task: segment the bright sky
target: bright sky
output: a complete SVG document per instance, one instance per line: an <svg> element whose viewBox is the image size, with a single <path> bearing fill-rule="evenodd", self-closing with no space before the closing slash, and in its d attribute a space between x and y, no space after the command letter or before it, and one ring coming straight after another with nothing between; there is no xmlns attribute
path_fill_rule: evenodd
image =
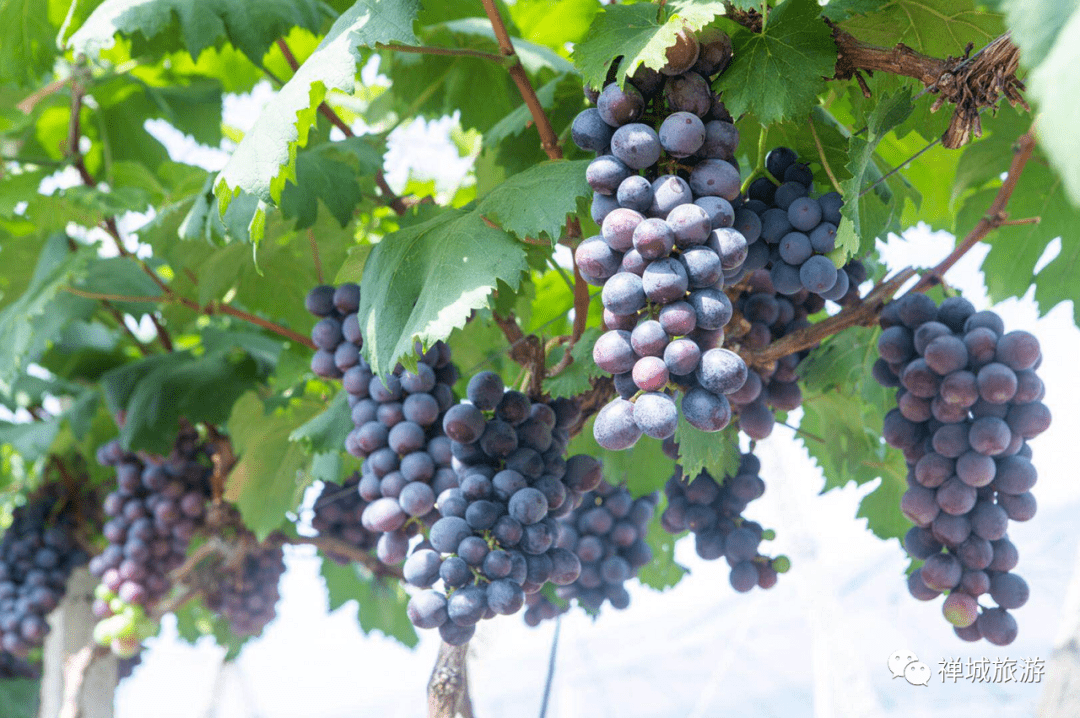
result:
<svg viewBox="0 0 1080 718"><path fill-rule="evenodd" d="M776 533L775 550L791 556L793 567L771 591L737 595L728 585L726 562L699 561L689 540L677 546L677 559L692 571L679 586L663 594L631 585L632 606L621 613L607 607L595 622L577 610L564 617L548 716L552 718L702 718L737 714L791 718L955 716L961 706L967 713L1011 717L1035 715L1040 684L941 683L941 660L1049 659L1060 624L1080 532L1075 517L1080 509L1080 485L1075 480L1075 436L1080 435L1080 385L1075 380L1080 334L1073 325L1070 305L1059 305L1040 320L1032 301L1010 301L996 307L1009 329L1025 328L1040 336L1045 358L1041 369L1055 425L1032 445L1042 478L1036 489L1041 511L1031 523L1013 524L1010 535L1022 554L1018 570L1033 588L1030 603L1016 612L1021 636L1007 648L959 642L940 614L940 601L921 604L908 596L903 577L906 559L898 543L877 540L854 515L867 488L849 488L818 496L824 479L789 430L780 427L758 449L768 490L748 513ZM117 718L354 718L361 715L412 718L426 715L424 689L438 646L438 637L426 631L416 651L358 630L353 603L330 615L313 551L289 550L277 620L223 672L220 651L209 640L193 648L179 641L169 620L159 638L148 641L143 663L118 689ZM518 616L483 622L470 651L470 683L477 716L538 716L554 625L529 630ZM392 135L387 170L391 184L401 188L409 170L443 169L438 179L452 187L468 169L445 139L450 121L409 124ZM952 248L951 237L917 229L880 247L890 268L934 265ZM175 159L220 168L228 150L200 147L162 122L152 123ZM885 661L900 648L912 651L934 671L927 688L892 679ZM976 249L962 260L947 278L981 309L988 306ZM251 95L227 100L226 123L249 128L271 91L262 85Z"/></svg>

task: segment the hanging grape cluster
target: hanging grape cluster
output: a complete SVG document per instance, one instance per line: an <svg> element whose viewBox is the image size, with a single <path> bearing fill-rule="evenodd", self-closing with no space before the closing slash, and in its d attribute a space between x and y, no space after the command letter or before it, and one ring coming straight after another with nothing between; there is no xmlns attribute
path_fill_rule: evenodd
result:
<svg viewBox="0 0 1080 718"><path fill-rule="evenodd" d="M253 536L248 535L243 552L235 561L226 561L216 570L215 580L209 582L204 593L207 608L222 615L229 622L232 632L239 636L258 635L276 615L276 605L280 597L278 583L286 568L282 546L271 537L265 542L255 545Z"/></svg>
<svg viewBox="0 0 1080 718"><path fill-rule="evenodd" d="M619 396L601 410L594 424L594 437L604 449L629 449L644 435L661 439L674 435L679 415L675 395L681 393L681 410L687 421L703 431L718 431L730 423L731 411L727 395L737 390L746 378L746 365L738 355L723 348L724 328L732 316L732 306L722 287L739 280L749 247L758 239L757 216L731 205L740 198L740 174L734 156L740 136L724 106L710 89L710 79L723 71L731 58L731 42L723 32L711 30L698 37L683 31L660 72L639 66L622 88L611 82L595 98L596 107L580 112L571 128L573 140L581 149L598 153L585 174L594 194L592 214L602 233L580 243L574 256L585 280L601 287L606 331L594 344L594 361L613 376Z"/></svg>
<svg viewBox="0 0 1080 718"><path fill-rule="evenodd" d="M408 555L409 539L420 531L420 523L435 521L434 502L440 492L458 484L451 466L450 440L443 434L442 419L455 401L451 386L458 380L458 370L451 362L450 347L439 341L424 353L417 347L418 361L416 371L407 371L400 365L385 377L377 377L360 354L363 342L356 314L361 294L356 284L344 284L338 287L318 286L309 293L304 304L311 313L322 318L312 329L312 339L318 348L311 362L314 373L329 378L340 378L347 393L354 429L346 436L345 447L349 453L364 460L357 490L363 502L360 529L380 535L376 544L376 555L386 565L400 564Z"/></svg>
<svg viewBox="0 0 1080 718"><path fill-rule="evenodd" d="M1008 521L1029 521L1037 510L1032 490L1037 478L1028 441L1049 428L1051 416L1042 400L1045 388L1035 371L1042 359L1038 340L1025 330L1006 332L1001 318L992 311L976 311L970 302L958 296L944 300L940 306L923 294L909 294L883 308L874 377L884 386L897 388L897 407L885 416L882 435L889 444L902 450L908 465L908 488L901 500L901 510L914 524L903 541L910 556L925 562L908 577L909 592L919 600L931 600L947 592L942 611L960 638L973 642L983 638L996 645L1007 645L1017 637L1018 627L1010 611L1022 607L1030 597L1027 583L1012 570L1018 565L1018 551L1007 535ZM987 594L997 607L986 607L978 601Z"/></svg>
<svg viewBox="0 0 1080 718"><path fill-rule="evenodd" d="M0 670L21 676L36 670L24 661L32 651L42 645L50 627L45 617L63 601L69 576L74 569L87 563L90 557L77 541L75 508L58 484L47 484L25 504L14 509L11 523L0 541L0 650Z"/></svg>
<svg viewBox="0 0 1080 718"><path fill-rule="evenodd" d="M766 486L760 475L760 461L752 453L740 454L739 467L734 475L727 475L719 482L706 471L693 478L687 478L678 465L663 489L669 503L661 516L661 526L668 534L677 535L689 529L694 535L696 552L704 560L725 558L731 568L729 579L735 591L746 592L757 586L767 589L775 585L778 573L786 572L790 564L786 556L768 557L759 552L762 541L772 538L772 531L766 532L761 525L742 516L750 503L763 495ZM677 448L669 442L665 448L669 455L677 456Z"/></svg>
<svg viewBox="0 0 1080 718"><path fill-rule="evenodd" d="M538 592L547 582L564 586L576 581L582 566L574 552L554 545L559 530L555 518L570 514L586 493L597 488L602 479L599 461L583 454L565 458L570 428L581 418L577 403L559 398L549 403L533 403L522 392L506 391L500 376L484 371L470 379L467 390L468 403L458 404L446 413L442 427L450 438L459 485L440 492L437 503L438 518L431 527L427 538L404 564L405 581L423 590L413 596L408 605L409 618L418 628L438 628L443 641L456 646L470 640L480 619L517 613L523 606L526 594Z"/></svg>

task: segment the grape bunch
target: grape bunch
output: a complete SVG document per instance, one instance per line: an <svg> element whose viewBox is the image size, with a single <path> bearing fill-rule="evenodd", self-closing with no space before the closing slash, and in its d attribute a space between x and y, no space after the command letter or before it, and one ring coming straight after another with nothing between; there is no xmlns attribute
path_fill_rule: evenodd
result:
<svg viewBox="0 0 1080 718"><path fill-rule="evenodd" d="M434 501L440 492L458 484L451 466L450 440L442 434L442 416L456 401L451 388L459 376L448 345L440 341L424 352L417 346L418 362L415 372L406 371L400 364L387 377L376 377L358 351L364 345L355 312L359 305L359 286L349 283L339 287L321 286L310 291L305 303L310 312L323 318L313 327L312 339L319 348L312 360L313 372L329 378L341 378L348 397L354 429L348 434L344 446L349 453L364 460L357 491L364 503L360 528L380 535L376 545L377 558L387 565L400 564L407 556L410 537L419 531L419 521L434 521Z"/></svg>
<svg viewBox="0 0 1080 718"><path fill-rule="evenodd" d="M903 451L908 467L908 488L901 500L901 512L915 524L905 536L904 546L912 558L926 562L910 574L907 587L915 598L929 601L947 592L942 611L959 637L970 642L983 638L996 645L1008 645L1019 631L1010 610L1022 607L1030 595L1026 582L1014 572L1019 552L1007 536L1008 520L1027 521L1037 512L1032 490L1037 478L1028 441L1048 429L1052 417L1042 401L1045 387L1035 372L1042 359L1038 340L1026 331L1005 332L1002 320L993 311L976 311L970 302L958 296L944 300L940 306L923 294L909 294L885 307L878 318L882 328L873 375L884 387L897 387L897 406L884 417L883 436L890 445ZM978 599L987 593L997 606L983 607Z"/></svg>
<svg viewBox="0 0 1080 718"><path fill-rule="evenodd" d="M311 369L317 375L325 378L340 379L351 369L360 365L367 367L359 352L363 345L357 314L360 301L360 287L353 283L345 283L338 287L320 285L311 290L305 298L305 309L320 319L312 329L311 338L316 347L316 351L311 360Z"/></svg>
<svg viewBox="0 0 1080 718"><path fill-rule="evenodd" d="M332 537L345 542L362 551L374 551L380 535L370 531L363 526L362 519L363 512L369 503L360 496L358 489L361 477L359 472L355 472L341 484L326 482L314 504L314 515L312 519L312 526L320 535ZM351 563L351 558L323 549L327 556L336 562L343 565Z"/></svg>
<svg viewBox="0 0 1080 718"><path fill-rule="evenodd" d="M573 584L556 588L556 594L563 599L577 598L578 602L591 612L598 611L606 600L616 609L626 609L631 598L623 585L625 581L635 577L640 569L652 560L652 552L645 540L648 524L654 515L659 496L655 493L635 499L625 487L616 487L602 481L594 490L585 494L579 506L569 515L559 520L559 533L556 546L572 551L581 563L581 574ZM530 623L530 617L526 611L525 621Z"/></svg>
<svg viewBox="0 0 1080 718"><path fill-rule="evenodd" d="M0 541L0 654L0 669L18 674L32 669L31 665L23 663L33 649L42 645L50 629L45 617L59 605L65 595L67 582L72 570L87 563L89 557L76 540L76 524L72 504L62 493L58 484L49 484L26 504L15 508L12 514L12 522Z"/></svg>
<svg viewBox="0 0 1080 718"><path fill-rule="evenodd" d="M725 558L731 568L729 579L735 591L746 592L757 586L767 589L775 585L779 573L787 572L790 563L786 556L771 558L760 554L760 542L773 538L773 531L766 531L758 524L741 516L749 504L764 493L765 484L760 475L760 461L751 453L741 454L737 473L718 482L706 471L687 481L679 465L663 488L669 502L661 517L661 527L670 534L676 535L686 530L694 532L696 553L704 560ZM677 455L677 449L669 443L665 448L670 455Z"/></svg>
<svg viewBox="0 0 1080 718"><path fill-rule="evenodd" d="M438 628L444 642L457 646L470 640L480 619L519 612L527 594L538 592L546 582L566 586L577 580L582 566L574 552L554 545L558 532L557 517L570 514L586 493L597 488L602 479L599 461L583 454L564 459L570 429L581 417L577 403L559 398L550 403L533 403L522 392L506 391L498 374L483 372L471 378L467 390L468 403L458 404L446 413L442 426L450 439L459 485L442 490L437 499L438 517L426 537L404 564L404 579L421 590L412 597L406 610L414 626L427 629Z"/></svg>
<svg viewBox="0 0 1080 718"><path fill-rule="evenodd" d="M788 147L778 147L767 153L766 168L772 176L783 181L778 187L766 176L752 181L747 192L748 200L743 207L754 211L759 218L763 243L746 262L747 271L769 268L774 287L779 294L794 295L802 289L832 301L841 302L857 289L858 283L845 268L838 269L826 255L834 250L843 199L836 191L813 198L813 174L807 165L799 162L797 154Z"/></svg>
<svg viewBox="0 0 1080 718"><path fill-rule="evenodd" d="M245 553L235 562L224 561L216 578L204 593L207 608L220 614L229 622L231 630L238 636L256 636L274 618L279 597L278 582L285 570L284 555L280 544L271 537L264 543L254 545L253 536L249 536Z"/></svg>
<svg viewBox="0 0 1080 718"><path fill-rule="evenodd" d="M594 359L600 368L613 375L619 396L602 409L594 425L595 438L606 450L628 449L643 435L661 439L674 435L679 416L674 393L682 392L681 409L688 422L704 431L718 431L728 424L732 415L726 395L738 389L746 377L746 365L738 355L723 348L724 328L732 316L732 306L722 287L741 278L748 251L758 238L760 224L753 212L732 206L740 198L740 173L734 158L740 135L710 86L710 77L723 71L731 57L731 41L720 31L709 31L699 39L684 31L669 53L669 62L659 73L641 65L622 88L611 82L596 96L596 106L582 111L571 127L572 139L581 149L598 153L585 172L594 193L592 214L602 233L581 242L574 253L577 267L587 282L601 287L606 331L594 344Z"/></svg>
<svg viewBox="0 0 1080 718"><path fill-rule="evenodd" d="M763 268L750 273L742 285L742 292L733 300L736 316L742 319L729 325L728 342L735 350L759 351L790 334L810 326L808 317L822 310L826 299L803 289L792 295L780 295L774 287L770 273ZM738 418L740 429L752 439L759 440L769 437L775 424L774 411L791 411L801 406L802 394L797 381L797 367L810 352L812 347L781 357L770 367L755 366L749 368L746 381L740 389L727 397ZM859 261L852 261L844 269L852 277L853 291L866 277L865 269Z"/></svg>
<svg viewBox="0 0 1080 718"><path fill-rule="evenodd" d="M211 495L209 447L198 443L198 434L186 428L180 435L170 456L166 458L138 455L123 450L117 440L99 448L97 459L103 465L115 467L118 488L104 498L104 512L109 519L101 529L108 543L104 551L90 561L90 573L100 578L104 586L126 605L151 606L172 589L168 573L184 563L188 545L203 523L207 502ZM97 611L105 617L112 614L105 605Z"/></svg>

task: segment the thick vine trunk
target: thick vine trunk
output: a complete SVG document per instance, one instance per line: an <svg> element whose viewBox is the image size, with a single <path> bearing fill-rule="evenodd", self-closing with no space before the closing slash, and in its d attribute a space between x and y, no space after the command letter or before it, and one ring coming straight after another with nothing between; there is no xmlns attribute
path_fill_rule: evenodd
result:
<svg viewBox="0 0 1080 718"><path fill-rule="evenodd" d="M116 657L96 650L92 635L95 619L91 611L95 581L85 569L77 569L70 577L64 602L49 616L50 632L44 644L43 669L39 718L113 718L113 697L118 680Z"/></svg>

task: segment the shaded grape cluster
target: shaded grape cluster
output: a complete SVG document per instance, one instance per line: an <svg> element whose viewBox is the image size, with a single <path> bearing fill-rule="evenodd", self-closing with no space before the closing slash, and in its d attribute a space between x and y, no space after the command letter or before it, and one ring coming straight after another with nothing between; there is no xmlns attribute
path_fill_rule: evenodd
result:
<svg viewBox="0 0 1080 718"><path fill-rule="evenodd" d="M311 290L304 303L310 312L322 318L312 330L312 339L319 348L312 361L312 370L323 377L340 378L346 391L354 427L346 437L345 450L364 461L357 491L363 502L360 528L380 535L376 545L377 558L387 565L400 564L408 554L409 538L419 532L421 521L433 522L435 499L441 491L457 485L457 478L451 468L450 440L442 433L442 415L455 403L452 387L459 377L448 345L438 341L426 353L417 345L418 363L414 372L399 365L385 377L375 376L359 352L364 344L355 312L359 305L359 287L351 283L337 287L321 286Z"/></svg>
<svg viewBox="0 0 1080 718"><path fill-rule="evenodd" d="M375 549L380 535L363 527L362 518L363 512L369 503L360 496L358 488L361 478L360 472L355 472L342 483L326 482L314 504L313 511L312 526L319 535L332 537L345 542L362 551L371 551ZM352 563L349 557L324 549L327 556L341 565Z"/></svg>
<svg viewBox="0 0 1080 718"><path fill-rule="evenodd" d="M438 629L444 642L457 646L470 640L480 619L516 613L523 607L526 595L540 590L548 582L564 587L576 581L582 566L574 552L554 545L559 532L556 517L569 515L587 492L596 489L602 479L599 461L583 454L565 458L570 429L581 417L576 402L559 398L549 403L535 403L518 391L506 391L498 374L483 372L472 377L467 388L468 403L457 404L444 416L443 429L450 440L459 485L444 489L437 498L437 518L423 541L405 562L403 573L407 583L422 590L411 597L406 612L417 628Z"/></svg>
<svg viewBox="0 0 1080 718"><path fill-rule="evenodd" d="M776 291L785 295L793 295L803 290L833 301L842 302L857 290L859 282L846 268L838 269L826 255L834 251L843 198L835 191L814 198L813 173L806 164L799 162L795 151L786 147L776 147L767 154L765 165L770 174L782 182L779 186L767 177L758 178L750 184L744 209L753 210L759 219L762 243L753 255L747 258L746 271L768 268Z"/></svg>
<svg viewBox="0 0 1080 718"><path fill-rule="evenodd" d="M207 608L222 615L229 623L232 631L239 636L257 635L275 616L277 603L280 597L278 586L280 577L285 571L284 554L281 546L271 537L268 541L249 547L238 562L224 562L217 578L204 594Z"/></svg>
<svg viewBox="0 0 1080 718"><path fill-rule="evenodd" d="M731 568L729 579L735 591L748 592L756 586L767 589L775 585L779 574L788 570L789 560L784 555L773 558L761 554L761 542L773 538L772 532L764 530L761 525L742 516L749 504L764 494L765 484L760 475L760 461L751 453L741 454L738 471L719 482L706 471L691 479L684 477L681 466L676 466L675 472L665 485L664 492L669 502L661 515L661 525L666 532L675 536L689 529L694 535L696 552L702 559L711 560L725 558ZM670 455L678 453L670 444L666 447Z"/></svg>
<svg viewBox="0 0 1080 718"><path fill-rule="evenodd" d="M148 456L124 451L117 440L99 448L97 458L100 464L115 467L117 486L104 500L103 507L108 520L101 530L109 545L90 561L90 573L100 578L104 586L124 603L141 606L153 605L172 589L168 573L184 563L189 543L203 524L207 502L211 495L210 477L212 472L209 447L199 443L197 432L185 430L180 435L169 457ZM102 618L112 614L105 605L99 612Z"/></svg>
<svg viewBox="0 0 1080 718"><path fill-rule="evenodd" d="M619 610L629 607L630 597L623 583L637 576L639 570L652 560L653 554L645 539L648 524L654 516L659 497L657 493L635 499L625 487L616 487L602 481L594 490L585 494L580 504L570 515L559 519L559 533L556 546L572 551L581 563L581 571L577 580L569 585L556 588L556 596L567 600L575 598L588 611L597 612L606 601ZM525 613L526 623L532 623L545 613L544 608Z"/></svg>
<svg viewBox="0 0 1080 718"><path fill-rule="evenodd" d="M923 294L909 294L885 306L880 315L879 358L873 368L874 377L885 387L896 387L897 407L885 415L882 435L889 444L903 451L908 467L908 488L901 500L901 511L914 524L903 541L910 556L925 563L909 575L908 588L915 598L929 601L947 592L942 611L959 637L970 642L983 638L996 645L1009 645L1019 633L1012 611L1024 605L1030 595L1027 583L1014 571L1019 553L1007 536L1008 521L1027 521L1036 513L1036 501L1031 491L1038 478L1028 441L1048 429L1052 416L1042 401L1045 387L1035 372L1042 359L1038 339L1026 331L1006 332L1001 318L992 311L978 311L960 296L946 299L939 305ZM997 606L980 605L979 598L988 595Z"/></svg>
<svg viewBox="0 0 1080 718"><path fill-rule="evenodd" d="M594 425L595 439L609 451L630 448L644 435L661 439L674 435L679 414L675 396L681 394L681 409L688 422L704 431L718 431L728 424L732 415L726 395L737 389L745 378L746 364L735 354L723 348L724 327L732 316L732 305L722 288L742 277L742 266L761 229L755 213L732 206L740 197L740 174L734 156L740 136L722 103L710 90L710 78L724 71L731 58L731 42L723 32L710 30L699 37L684 32L669 52L669 63L659 72L640 65L623 86L610 82L595 96L595 107L584 110L574 120L570 134L579 148L598 154L585 171L594 193L592 215L602 232L581 242L575 252L576 265L587 282L600 287L607 332L593 345L596 365L614 376L619 396L602 409Z"/></svg>
<svg viewBox="0 0 1080 718"><path fill-rule="evenodd" d="M727 341L735 350L761 351L788 335L811 326L808 317L822 310L826 299L803 289L791 295L778 294L767 269L757 269L746 278L742 290L733 302L737 315L742 321L733 323ZM775 424L774 411L791 411L802 405L802 394L798 381L797 368L814 347L810 347L780 358L771 366L753 366L749 368L746 381L740 389L727 396L733 410L737 414L740 429L752 439L760 440L770 436ZM861 262L853 261L845 268L856 286L867 278Z"/></svg>
<svg viewBox="0 0 1080 718"><path fill-rule="evenodd" d="M34 670L25 660L32 650L42 645L49 629L46 617L64 598L67 582L72 570L87 563L90 558L76 540L76 524L72 505L62 494L58 485L48 485L25 504L14 509L11 523L0 541L0 660L0 671L23 675Z"/></svg>

